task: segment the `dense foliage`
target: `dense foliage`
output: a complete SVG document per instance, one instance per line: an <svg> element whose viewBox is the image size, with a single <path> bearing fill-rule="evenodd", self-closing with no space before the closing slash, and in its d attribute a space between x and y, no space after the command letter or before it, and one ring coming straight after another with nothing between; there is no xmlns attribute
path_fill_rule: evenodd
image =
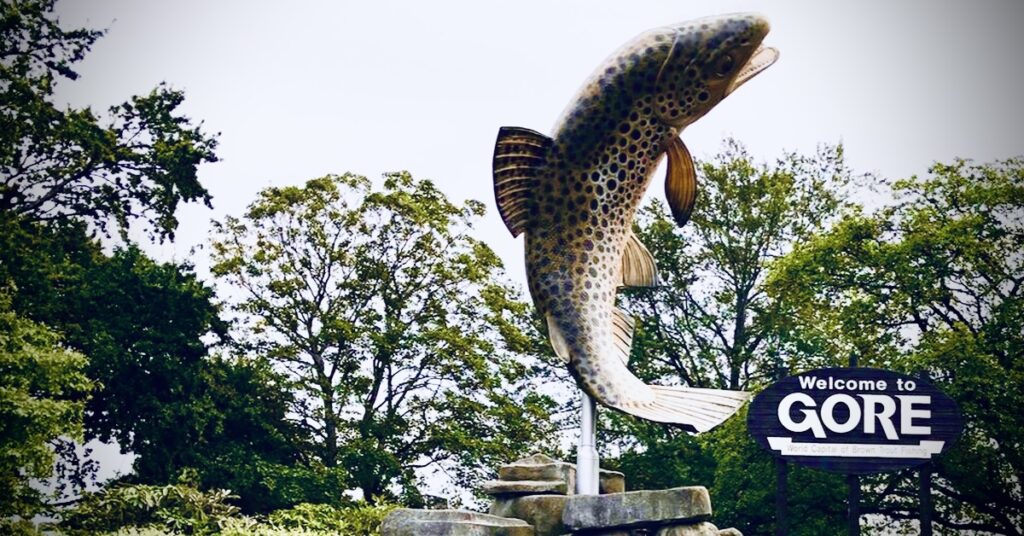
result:
<svg viewBox="0 0 1024 536"><path fill-rule="evenodd" d="M489 247L467 235L472 219L484 213L481 203L453 204L428 181L416 181L406 173L387 174L381 191L373 191L368 180L357 175L329 176L309 181L302 187L266 188L242 219L232 217L215 225L214 273L245 292L237 308L252 320L243 337L249 349L269 357L290 372L300 396L292 409L310 427L318 446L317 455L326 467L343 466L371 504L390 495L397 484L408 502L417 503L417 468L444 468L466 488L501 461L525 452L550 430L547 400L524 388L532 372L518 352L529 351L535 337L525 304L502 279L501 262Z"/></svg>
<svg viewBox="0 0 1024 536"><path fill-rule="evenodd" d="M534 448L546 449L572 423L548 396L562 381L528 303L509 282L495 253L473 235L473 223L485 213L480 202L454 203L429 181L389 172L377 186L358 174L330 175L300 185L264 189L244 214L215 223L211 244L214 271L229 308L187 262L158 262L129 240L129 229L147 231L152 242L173 239L180 204L211 201L198 176L201 164L216 161L216 139L178 111L185 95L163 84L102 113L56 105L54 87L77 79L76 68L103 31L62 28L49 0L15 0L0 4L0 519L0 533L38 534L30 521L37 514L56 515L53 530L73 534L371 535L394 504L422 506L425 473L445 474L453 495L473 489L498 466ZM642 208L635 230L656 258L663 286L623 291L620 304L638 318L630 366L644 381L757 391L784 373L844 364L854 354L862 364L927 375L959 404L968 427L956 447L932 463L936 527L943 533L1020 534L1024 521L1022 395L1024 384L1024 161L936 163L926 176L886 183L893 200L870 214L850 201L854 179L839 147L823 147L814 155L787 154L773 164L755 164L740 144L730 141L716 158L699 166L701 194L690 224L679 230L658 202ZM702 437L603 410L600 431L606 462L625 471L631 489L698 484L710 486L718 522L754 535L774 533L775 463L747 434L744 412ZM842 477L792 466L789 477L792 535L840 534L847 492ZM864 506L875 529L913 532L918 506L913 469L863 480ZM136 457L132 472L113 482L94 483L95 461L75 446L88 439L112 440Z"/></svg>
<svg viewBox="0 0 1024 536"><path fill-rule="evenodd" d="M215 161L216 140L177 111L185 95L162 84L146 95L137 96L109 109L106 117L99 117L90 109L60 109L53 101L54 86L62 80L76 80L75 66L104 32L84 29L65 31L51 14L55 0L16 0L0 4L0 128L0 210L35 222L79 218L101 229L116 225L123 234L135 219L150 224L149 232L156 237L172 237L177 224L175 212L180 202L200 201L209 204L210 196L198 180L197 168L201 163Z"/></svg>
<svg viewBox="0 0 1024 536"><path fill-rule="evenodd" d="M8 290L0 288L0 533L5 529L7 519L16 517L26 520L43 510L45 500L53 499L31 485L30 479L52 476L55 455L51 443L61 436L81 439L82 435L82 409L92 384L84 373L86 362L85 356L61 346L58 335L46 327L19 316L11 310Z"/></svg>
<svg viewBox="0 0 1024 536"><path fill-rule="evenodd" d="M638 317L643 335L635 344L631 365L647 379L667 378L697 387L748 389L772 379L777 370L777 343L769 321L775 310L763 287L770 262L787 252L793 244L824 228L844 204L844 189L855 180L844 161L842 147L823 147L814 155L787 154L775 164L756 164L740 143L730 139L714 160L698 164L699 195L690 223L678 230L659 201L643 207L638 219L638 235L654 255L662 284L657 287L628 289L622 300L627 309Z"/></svg>
<svg viewBox="0 0 1024 536"><path fill-rule="evenodd" d="M860 356L861 364L910 372L924 371L957 402L968 426L954 449L934 462L936 522L944 528L1018 535L1024 523L1024 498L1019 479L1024 470L1024 415L1019 410L1024 389L1024 217L1024 161L1015 159L984 165L963 161L933 165L927 177L896 181L891 185L897 202L873 214L851 213L828 231L803 244L775 267L770 287L787 312L778 319L795 363L839 363L852 352ZM915 473L906 471L879 478L873 485L880 491L869 510L897 521L916 517Z"/></svg>
<svg viewBox="0 0 1024 536"><path fill-rule="evenodd" d="M788 252L797 243L826 228L846 204L845 190L857 180L845 164L842 147L823 146L813 155L787 154L773 164L756 164L739 142L728 139L719 155L698 165L698 198L691 221L680 230L659 201L642 208L635 230L655 258L662 284L658 287L626 289L620 298L625 309L638 318L629 367L648 383L754 390L772 382L781 372L783 344L772 320L781 312L765 288L771 263ZM740 415L711 433L696 438L671 427L608 413L601 433L605 441L621 449L614 463L627 473L630 488L643 489L699 484L711 487L718 521L758 534L773 531L774 466L771 457L752 442ZM822 497L834 496L841 481L824 474L800 471L792 478L804 485L789 499L796 509L803 509L824 526L842 526L842 509ZM818 526L807 526L793 534L820 534Z"/></svg>
<svg viewBox="0 0 1024 536"><path fill-rule="evenodd" d="M224 489L201 490L186 480L170 485L128 485L114 486L99 492L89 494L72 509L65 512L57 530L68 536L145 534L159 535L177 534L237 536L250 535L281 536L320 535L377 536L383 518L394 506L388 505L371 506L364 503L349 503L342 507L319 504L301 503L291 508L274 511L265 516L246 516L228 502L236 496Z"/></svg>

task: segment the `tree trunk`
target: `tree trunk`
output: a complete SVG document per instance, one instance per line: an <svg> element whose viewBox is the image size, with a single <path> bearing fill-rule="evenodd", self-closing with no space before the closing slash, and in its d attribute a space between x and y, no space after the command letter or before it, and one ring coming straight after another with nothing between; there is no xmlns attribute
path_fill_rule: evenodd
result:
<svg viewBox="0 0 1024 536"><path fill-rule="evenodd" d="M325 434L325 443L323 453L323 462L326 467L335 467L337 463L338 448L337 435L337 421L334 409L334 401L333 390L327 390L322 393L322 398L324 406Z"/></svg>
<svg viewBox="0 0 1024 536"><path fill-rule="evenodd" d="M371 506L376 505L381 493L381 491L376 482L371 483L363 483L360 487L363 493L364 500Z"/></svg>
<svg viewBox="0 0 1024 536"><path fill-rule="evenodd" d="M740 368L744 357L744 350L746 343L746 323L748 296L744 293L737 290L736 305L736 313L731 353L728 357L729 361L729 389L734 390L740 390Z"/></svg>

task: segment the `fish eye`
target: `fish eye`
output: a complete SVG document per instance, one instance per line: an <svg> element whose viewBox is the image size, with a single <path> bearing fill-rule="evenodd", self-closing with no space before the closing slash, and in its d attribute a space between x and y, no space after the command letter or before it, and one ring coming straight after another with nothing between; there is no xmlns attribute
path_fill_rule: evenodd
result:
<svg viewBox="0 0 1024 536"><path fill-rule="evenodd" d="M732 70L735 65L735 61L732 55L731 54L724 56L719 64L716 73L719 77L723 77L731 73Z"/></svg>

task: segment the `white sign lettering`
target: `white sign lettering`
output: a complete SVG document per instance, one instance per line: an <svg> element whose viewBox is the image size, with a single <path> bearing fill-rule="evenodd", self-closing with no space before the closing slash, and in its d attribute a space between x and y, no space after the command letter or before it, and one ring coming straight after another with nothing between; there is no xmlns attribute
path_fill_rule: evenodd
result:
<svg viewBox="0 0 1024 536"><path fill-rule="evenodd" d="M942 451L945 441L921 441L917 444L889 444L831 443L795 442L789 437L767 437L769 446L783 455L789 456L867 458L928 459Z"/></svg>
<svg viewBox="0 0 1024 536"><path fill-rule="evenodd" d="M898 434L892 421L898 404L891 395L873 394L858 394L856 398L846 394L834 394L825 399L820 409L820 413L816 410L817 404L811 396L800 392L795 392L787 395L780 401L777 412L779 421L785 429L797 433L811 431L816 438L826 439L826 430L836 434L848 433L861 426L865 434L876 434L876 426L881 428L887 439L898 440L901 435L929 435L932 427L914 424L914 419L929 419L932 411L914 407L930 405L932 397L925 395L894 395L899 400L900 416L900 425ZM848 416L844 422L837 422L835 410L837 406L845 406ZM804 417L798 421L792 418L791 413L795 407Z"/></svg>

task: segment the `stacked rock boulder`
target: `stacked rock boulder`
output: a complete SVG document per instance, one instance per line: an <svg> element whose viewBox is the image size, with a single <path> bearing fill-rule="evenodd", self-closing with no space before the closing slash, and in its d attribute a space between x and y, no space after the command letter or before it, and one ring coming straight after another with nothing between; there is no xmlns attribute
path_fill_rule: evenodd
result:
<svg viewBox="0 0 1024 536"><path fill-rule="evenodd" d="M575 495L576 468L573 464L555 460L542 454L535 454L499 468L499 479L483 483L483 491L494 499L488 515L454 510L419 511L399 510L386 517L382 530L384 536L428 535L473 536L558 536L562 535L615 536L743 536L734 529L720 530L708 521L712 515L707 489L699 486L674 488L665 490L625 492L624 474L601 469L599 495Z"/></svg>
<svg viewBox="0 0 1024 536"><path fill-rule="evenodd" d="M535 536L535 531L529 524L521 520L506 518L462 510L432 510L398 509L389 513L382 522L381 531L382 536Z"/></svg>
<svg viewBox="0 0 1024 536"><path fill-rule="evenodd" d="M556 535L570 532L562 522L562 514L570 496L575 494L576 465L552 459L544 454L535 454L499 468L499 479L483 483L483 492L494 497L489 513L499 516L520 519L534 526L538 536ZM622 493L625 488L624 474L601 469L600 493Z"/></svg>

